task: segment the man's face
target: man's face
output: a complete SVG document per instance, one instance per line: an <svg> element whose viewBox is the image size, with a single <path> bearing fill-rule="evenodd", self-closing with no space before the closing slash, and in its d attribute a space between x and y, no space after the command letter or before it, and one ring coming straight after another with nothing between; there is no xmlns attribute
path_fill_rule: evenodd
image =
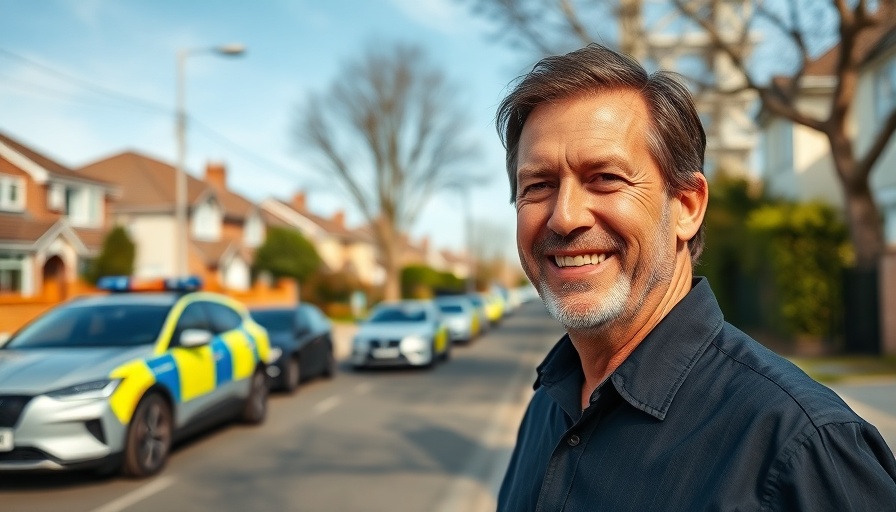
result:
<svg viewBox="0 0 896 512"><path fill-rule="evenodd" d="M661 299L651 292L671 280L675 270L676 236L671 219L671 202L665 191L661 172L648 152L645 140L648 127L648 115L645 103L636 92L613 91L591 96L576 97L540 105L528 116L520 138L517 171L517 244L523 268L553 315L569 329L585 329L601 327L618 320L632 319L647 302L655 303Z"/></svg>

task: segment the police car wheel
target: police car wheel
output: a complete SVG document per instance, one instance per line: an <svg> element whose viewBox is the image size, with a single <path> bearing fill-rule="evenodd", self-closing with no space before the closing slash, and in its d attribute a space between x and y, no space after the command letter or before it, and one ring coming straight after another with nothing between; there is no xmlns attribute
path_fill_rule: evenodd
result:
<svg viewBox="0 0 896 512"><path fill-rule="evenodd" d="M128 476L140 478L150 476L160 471L167 460L172 441L173 425L171 408L166 400L156 392L144 397L138 405L133 417L127 433L122 470Z"/></svg>
<svg viewBox="0 0 896 512"><path fill-rule="evenodd" d="M243 407L242 418L243 422L250 424L259 424L263 422L265 418L267 410L268 392L268 384L266 374L262 369L258 369L253 375L251 379L249 395L246 400Z"/></svg>
<svg viewBox="0 0 896 512"><path fill-rule="evenodd" d="M297 357L290 357L286 362L284 367L283 382L284 390L288 393L293 393L298 387L300 382L301 376L300 363Z"/></svg>

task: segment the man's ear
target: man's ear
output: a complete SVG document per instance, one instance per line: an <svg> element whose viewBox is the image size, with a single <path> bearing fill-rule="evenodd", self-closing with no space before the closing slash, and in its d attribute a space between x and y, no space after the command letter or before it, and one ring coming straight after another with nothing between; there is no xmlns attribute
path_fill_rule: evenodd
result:
<svg viewBox="0 0 896 512"><path fill-rule="evenodd" d="M697 181L697 187L678 192L677 199L680 206L676 220L676 234L680 241L686 242L695 236L703 222L709 198L708 184L705 177L702 173L696 172L694 174Z"/></svg>

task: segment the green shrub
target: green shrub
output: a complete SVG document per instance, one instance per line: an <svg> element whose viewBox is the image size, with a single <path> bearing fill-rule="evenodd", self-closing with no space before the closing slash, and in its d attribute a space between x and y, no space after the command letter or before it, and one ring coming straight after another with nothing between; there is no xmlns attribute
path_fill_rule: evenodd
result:
<svg viewBox="0 0 896 512"><path fill-rule="evenodd" d="M410 299L422 299L431 298L438 293L461 293L465 288L465 282L450 272L441 272L425 265L410 265L402 269L400 278L401 284L402 297Z"/></svg>
<svg viewBox="0 0 896 512"><path fill-rule="evenodd" d="M314 247L307 239L294 229L277 227L272 227L268 229L265 241L256 253L253 267L253 271L256 276L262 272L268 272L276 279L287 277L302 282L318 270L321 260Z"/></svg>
<svg viewBox="0 0 896 512"><path fill-rule="evenodd" d="M790 334L829 337L835 333L841 316L842 292L841 287L842 273L850 255L847 228L837 212L832 207L820 202L800 203L782 202L761 207L749 216L748 225L753 232L763 238L767 259L770 264L776 290L776 300L781 320Z"/></svg>
<svg viewBox="0 0 896 512"><path fill-rule="evenodd" d="M104 241L100 254L87 268L84 277L94 285L100 277L112 275L129 275L133 273L136 248L123 226L116 226L109 232Z"/></svg>

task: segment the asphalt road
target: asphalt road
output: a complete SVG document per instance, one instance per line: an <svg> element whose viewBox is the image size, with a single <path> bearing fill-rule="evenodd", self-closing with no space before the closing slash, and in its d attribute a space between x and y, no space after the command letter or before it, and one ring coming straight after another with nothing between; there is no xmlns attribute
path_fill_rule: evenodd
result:
<svg viewBox="0 0 896 512"><path fill-rule="evenodd" d="M512 448L518 424L529 395L536 365L562 332L539 302L530 302L490 333L468 346L455 347L450 361L431 370L379 370L356 373L343 366L334 379L308 382L294 395L273 395L266 424L258 427L228 425L192 439L176 449L163 473L151 479L99 478L84 474L0 475L0 511L29 511L113 512L124 511L398 511L470 512L494 510L496 489ZM352 328L339 327L337 355L345 357Z"/></svg>

